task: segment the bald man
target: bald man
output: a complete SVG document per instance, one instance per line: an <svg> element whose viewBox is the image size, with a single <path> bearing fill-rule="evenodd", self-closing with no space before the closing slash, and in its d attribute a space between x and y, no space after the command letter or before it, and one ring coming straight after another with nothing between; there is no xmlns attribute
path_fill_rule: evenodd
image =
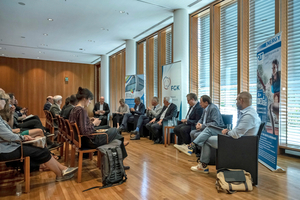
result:
<svg viewBox="0 0 300 200"><path fill-rule="evenodd" d="M95 118L99 118L99 120L101 120L100 126L107 125L107 121L108 115L110 112L109 105L103 101L105 101L105 100L103 96L101 96L99 100L100 101L96 103L93 110L94 116Z"/></svg>

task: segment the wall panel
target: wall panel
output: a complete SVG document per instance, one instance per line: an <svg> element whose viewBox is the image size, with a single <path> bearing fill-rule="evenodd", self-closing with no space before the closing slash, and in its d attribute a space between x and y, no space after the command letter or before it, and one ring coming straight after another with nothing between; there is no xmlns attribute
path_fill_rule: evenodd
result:
<svg viewBox="0 0 300 200"><path fill-rule="evenodd" d="M63 104L67 96L69 96L76 93L79 86L85 87L94 92L94 65L59 62L28 59L10 58L0 57L0 87L4 89L7 92L11 92L15 94L20 106L27 107L29 108L29 113L44 118L43 106L48 95L61 95L63 98ZM94 100L88 109L89 115L92 115L92 111L94 104ZM65 76L69 78L69 82L64 81Z"/></svg>

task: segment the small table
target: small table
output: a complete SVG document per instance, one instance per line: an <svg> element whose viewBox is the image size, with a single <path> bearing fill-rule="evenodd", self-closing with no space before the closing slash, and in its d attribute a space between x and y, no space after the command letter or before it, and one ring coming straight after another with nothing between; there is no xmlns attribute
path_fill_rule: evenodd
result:
<svg viewBox="0 0 300 200"><path fill-rule="evenodd" d="M168 145L170 145L170 137L171 133L170 135L170 130L175 128L175 126L165 126L164 129L165 136L164 139L164 145L166 148L168 142ZM175 145L177 143L177 139L176 135L174 135L175 137L174 141Z"/></svg>

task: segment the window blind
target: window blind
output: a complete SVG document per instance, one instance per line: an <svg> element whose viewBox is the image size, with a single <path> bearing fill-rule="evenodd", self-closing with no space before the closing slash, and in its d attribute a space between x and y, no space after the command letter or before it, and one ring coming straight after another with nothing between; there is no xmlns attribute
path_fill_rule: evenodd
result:
<svg viewBox="0 0 300 200"><path fill-rule="evenodd" d="M172 29L170 26L168 29L167 27L166 34L166 39L165 37L166 41L166 64L168 64L172 63Z"/></svg>
<svg viewBox="0 0 300 200"><path fill-rule="evenodd" d="M237 27L238 23L238 18L237 1L235 0L226 3L220 7L220 61L220 110L222 114L229 114L233 115L233 126L237 125L236 124L237 118L237 110L235 101L237 94L237 61L238 31Z"/></svg>
<svg viewBox="0 0 300 200"><path fill-rule="evenodd" d="M154 37L153 53L154 57L153 55L154 62L153 67L154 67L153 74L154 72L153 77L153 84L154 96L158 97L158 37L157 35L155 36Z"/></svg>
<svg viewBox="0 0 300 200"><path fill-rule="evenodd" d="M287 133L287 144L292 145L300 145L300 133L299 135L300 129L300 95L299 89L300 81L300 25L299 27L300 21L300 1L296 0L288 0L288 31L287 35L288 43L288 54L287 52L288 58L288 76L287 103L287 116L288 120Z"/></svg>
<svg viewBox="0 0 300 200"><path fill-rule="evenodd" d="M198 81L198 95L199 99L202 95L210 95L210 14L209 10L207 10L200 13L198 19Z"/></svg>
<svg viewBox="0 0 300 200"><path fill-rule="evenodd" d="M271 0L267 1L263 0L250 0L249 5L250 3L249 14L249 91L252 96L252 106L256 109L257 85L257 63L256 50L258 45L274 35L275 33L275 0ZM268 12L266 12L266 8L268 8Z"/></svg>

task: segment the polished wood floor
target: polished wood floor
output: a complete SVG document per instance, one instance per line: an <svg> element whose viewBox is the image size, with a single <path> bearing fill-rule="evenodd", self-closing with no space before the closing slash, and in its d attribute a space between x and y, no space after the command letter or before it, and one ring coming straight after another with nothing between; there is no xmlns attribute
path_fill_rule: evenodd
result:
<svg viewBox="0 0 300 200"><path fill-rule="evenodd" d="M278 165L286 170L286 173L275 173L270 171L259 163L259 185L251 192L241 192L230 195L223 193L218 193L215 187L216 173L215 166L210 166L210 174L203 174L192 172L189 168L196 163L196 156L188 156L179 152L172 146L165 147L161 144L156 146L149 139L143 138L138 141L133 141L127 146L128 156L125 160L125 165L129 165L131 169L127 171L128 178L127 182L121 185L100 190L96 189L82 193L82 191L93 186L101 186L100 171L96 166L96 155L93 161L86 159L83 163L83 172L82 183L77 183L75 178L71 180L63 182L55 182L55 175L51 172L37 172L31 173L31 192L28 194L23 194L19 197L15 196L16 182L10 179L8 183L0 185L0 200L27 199L33 200L38 199L69 199L73 200L78 199L101 199L105 200L118 199L162 199L166 200L181 199L252 199L300 199L300 188L299 184L300 172L300 161L299 157L293 157L285 155L279 155L278 160ZM129 139L129 133L124 133L125 138ZM19 177L13 180L21 180Z"/></svg>

